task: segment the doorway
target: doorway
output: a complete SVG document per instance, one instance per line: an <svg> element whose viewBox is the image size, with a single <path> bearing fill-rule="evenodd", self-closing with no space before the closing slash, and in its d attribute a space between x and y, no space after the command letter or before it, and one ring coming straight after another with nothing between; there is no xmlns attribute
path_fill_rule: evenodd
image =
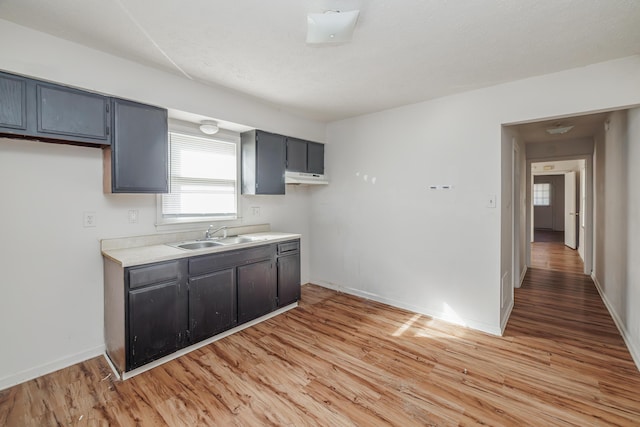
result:
<svg viewBox="0 0 640 427"><path fill-rule="evenodd" d="M591 275L593 264L594 213L593 202L594 189L593 168L594 136L602 131L608 113L596 113L582 116L567 117L507 126L506 132L521 149L522 175L523 184L521 190L523 218L520 222L522 241L520 246L512 246L515 251L520 251L522 269L516 272L523 278L527 268L531 266L531 243L543 240L562 240L571 250L575 249L576 256L584 262L583 274ZM543 206L534 206L534 184L546 182L550 184L547 188L550 203L545 214ZM518 201L517 193L512 200ZM566 188L570 184L569 192Z"/></svg>

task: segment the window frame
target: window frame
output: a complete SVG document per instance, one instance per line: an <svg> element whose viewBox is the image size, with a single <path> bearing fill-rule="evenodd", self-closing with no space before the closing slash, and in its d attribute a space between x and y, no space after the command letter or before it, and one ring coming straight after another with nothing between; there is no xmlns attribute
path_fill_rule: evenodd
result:
<svg viewBox="0 0 640 427"><path fill-rule="evenodd" d="M533 206L548 207L552 206L552 186L550 182L541 182L537 183L534 183L533 192ZM537 203L536 200L536 186L545 186L549 189L546 191L547 195L546 203Z"/></svg>
<svg viewBox="0 0 640 427"><path fill-rule="evenodd" d="M209 216L190 216L167 218L163 216L163 194L158 194L156 198L156 226L160 228L183 225L238 220L240 217L241 201L240 184L241 174L241 139L239 133L222 129L214 135L205 135L194 125L190 126L186 123L179 123L170 120L169 125L169 133L174 133L222 142L235 144L236 163L235 196L235 214L224 216L219 215ZM169 166L169 176L166 178L171 182L171 170ZM169 162L171 162L171 150L169 146ZM167 143L170 144L171 139L170 134Z"/></svg>

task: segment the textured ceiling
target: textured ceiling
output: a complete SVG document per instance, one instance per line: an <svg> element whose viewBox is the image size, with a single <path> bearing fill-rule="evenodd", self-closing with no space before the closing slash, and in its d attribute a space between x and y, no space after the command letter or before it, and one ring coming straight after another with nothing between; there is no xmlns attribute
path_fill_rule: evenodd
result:
<svg viewBox="0 0 640 427"><path fill-rule="evenodd" d="M634 0L365 0L271 0L216 1L212 0L0 0L0 18L28 27L213 85L221 85L259 98L299 115L322 121L336 120L504 82L581 66L640 53L640 0ZM310 46L305 44L306 14L329 9L362 10L352 43L336 46Z"/></svg>

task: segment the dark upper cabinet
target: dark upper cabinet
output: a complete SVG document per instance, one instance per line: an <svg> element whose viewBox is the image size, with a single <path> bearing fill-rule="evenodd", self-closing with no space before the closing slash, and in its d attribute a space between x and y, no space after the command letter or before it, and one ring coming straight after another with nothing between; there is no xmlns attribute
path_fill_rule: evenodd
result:
<svg viewBox="0 0 640 427"><path fill-rule="evenodd" d="M187 340L186 332L188 328L187 297L187 260L177 260L140 267L127 268L128 286L128 348L127 369L130 370L171 353L184 346Z"/></svg>
<svg viewBox="0 0 640 427"><path fill-rule="evenodd" d="M189 321L191 342L198 342L231 328L237 324L237 317L235 267L189 279Z"/></svg>
<svg viewBox="0 0 640 427"><path fill-rule="evenodd" d="M36 82L36 116L37 134L49 138L61 138L69 141L88 142L108 145L111 141L110 132L110 102L108 97L88 92L57 85L40 82Z"/></svg>
<svg viewBox="0 0 640 427"><path fill-rule="evenodd" d="M301 285L300 253L299 250L299 240L278 244L277 272L278 294L278 306L281 307L294 303L300 299Z"/></svg>
<svg viewBox="0 0 640 427"><path fill-rule="evenodd" d="M307 172L307 141L294 138L287 138L286 147L287 147L286 158L286 170L296 172Z"/></svg>
<svg viewBox="0 0 640 427"><path fill-rule="evenodd" d="M312 142L308 142L308 155L307 157L308 161L307 172L315 174L324 174L324 144Z"/></svg>
<svg viewBox="0 0 640 427"><path fill-rule="evenodd" d="M284 179L286 156L286 137L258 130L242 133L241 139L242 143L242 194L254 195L261 194L285 194L285 177Z"/></svg>
<svg viewBox="0 0 640 427"><path fill-rule="evenodd" d="M241 324L259 317L272 311L277 307L277 279L273 265L273 261L269 259L251 264L240 266L237 269L238 297L238 323Z"/></svg>
<svg viewBox="0 0 640 427"><path fill-rule="evenodd" d="M303 140L295 138L287 137L286 146L286 171L299 172L318 174L324 174L324 144Z"/></svg>
<svg viewBox="0 0 640 427"><path fill-rule="evenodd" d="M112 99L113 119L113 139L111 148L105 156L105 160L111 164L105 166L105 172L111 176L105 176L105 190L109 190L114 193L168 193L168 135L167 110L147 105L120 99Z"/></svg>
<svg viewBox="0 0 640 427"><path fill-rule="evenodd" d="M5 73L0 73L0 133L55 142L65 142L105 146L111 144L111 122L110 101L108 97L94 93Z"/></svg>
<svg viewBox="0 0 640 427"><path fill-rule="evenodd" d="M4 73L0 73L0 132L13 133L17 133L22 134L27 128L27 79L25 78Z"/></svg>

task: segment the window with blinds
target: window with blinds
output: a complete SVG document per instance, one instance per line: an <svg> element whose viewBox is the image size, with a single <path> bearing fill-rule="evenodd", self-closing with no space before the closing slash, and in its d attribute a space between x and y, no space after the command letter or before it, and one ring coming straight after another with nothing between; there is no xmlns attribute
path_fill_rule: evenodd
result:
<svg viewBox="0 0 640 427"><path fill-rule="evenodd" d="M534 184L533 198L534 206L550 206L551 202L551 183L540 183L538 184Z"/></svg>
<svg viewBox="0 0 640 427"><path fill-rule="evenodd" d="M167 223L176 222L201 221L211 219L235 219L237 215L237 144L209 138L170 132L169 137L169 193L161 196L162 222Z"/></svg>

